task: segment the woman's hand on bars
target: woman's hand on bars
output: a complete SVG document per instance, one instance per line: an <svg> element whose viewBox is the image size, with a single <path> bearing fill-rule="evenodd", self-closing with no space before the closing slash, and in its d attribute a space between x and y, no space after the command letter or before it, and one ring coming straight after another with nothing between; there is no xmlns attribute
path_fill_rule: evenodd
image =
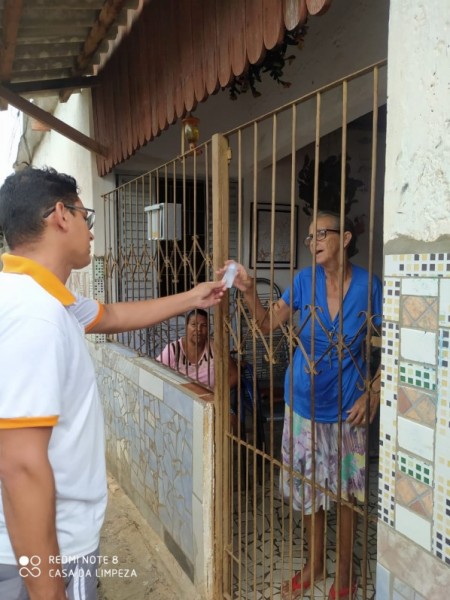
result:
<svg viewBox="0 0 450 600"><path fill-rule="evenodd" d="M205 309L220 303L226 289L225 284L221 281L215 281L211 282L206 282L198 284L188 292L191 296L193 307L198 308Z"/></svg>
<svg viewBox="0 0 450 600"><path fill-rule="evenodd" d="M224 267L216 271L216 274L222 279L229 264L234 263L237 269L236 271L236 275L234 279L233 286L245 293L251 289L254 283L253 278L249 276L246 270L243 265L235 261L227 260L224 265Z"/></svg>
<svg viewBox="0 0 450 600"><path fill-rule="evenodd" d="M354 426L366 426L366 406L369 397L369 423L372 423L378 408L380 397L380 391L373 389L369 392L365 392L357 399L352 408L348 411L348 415L346 419L346 422Z"/></svg>

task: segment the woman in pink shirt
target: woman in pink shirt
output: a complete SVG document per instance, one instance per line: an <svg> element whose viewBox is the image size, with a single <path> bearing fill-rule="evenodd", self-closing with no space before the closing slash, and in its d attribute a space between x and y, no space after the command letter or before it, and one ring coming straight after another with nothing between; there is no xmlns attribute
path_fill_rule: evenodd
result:
<svg viewBox="0 0 450 600"><path fill-rule="evenodd" d="M201 309L197 309L188 313L186 320L186 328L185 335L177 340L168 344L161 353L157 360L184 375L211 388L214 388L214 340L208 336L209 325L207 312ZM230 356L229 363L229 377L230 389L236 388L238 381L238 372L236 364Z"/></svg>

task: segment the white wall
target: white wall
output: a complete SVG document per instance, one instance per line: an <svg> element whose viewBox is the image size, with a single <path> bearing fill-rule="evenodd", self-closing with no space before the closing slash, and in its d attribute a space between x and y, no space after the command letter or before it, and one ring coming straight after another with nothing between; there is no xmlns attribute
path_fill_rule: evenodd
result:
<svg viewBox="0 0 450 600"><path fill-rule="evenodd" d="M386 178L385 225L384 232L385 242L403 236L422 241L433 241L450 232L450 91L449 83L450 61L450 2L392 0L389 28L389 48L388 85L392 99L388 102Z"/></svg>
<svg viewBox="0 0 450 600"><path fill-rule="evenodd" d="M103 202L100 196L115 187L113 175L102 178L98 177L97 172L95 157L92 153L53 130L44 134L32 157L32 165L38 167L49 166L75 177L80 190L80 197L86 207L92 207L96 209L96 224L94 228L95 238L93 248L93 253L99 255L104 254L103 227ZM67 103L58 103L54 115L61 120L88 136L93 137L91 119L92 110L90 90L83 90L82 92L72 95ZM27 135L33 135L32 131Z"/></svg>

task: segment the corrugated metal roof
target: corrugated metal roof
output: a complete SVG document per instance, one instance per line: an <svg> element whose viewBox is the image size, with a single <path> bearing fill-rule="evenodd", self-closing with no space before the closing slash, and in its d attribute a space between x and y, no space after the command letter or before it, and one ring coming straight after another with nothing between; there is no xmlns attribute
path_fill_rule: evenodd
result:
<svg viewBox="0 0 450 600"><path fill-rule="evenodd" d="M2 84L65 79L93 74L101 59L100 54L108 49L108 41L116 39L120 25L126 25L129 10L134 10L142 3L137 0L0 0L0 80Z"/></svg>

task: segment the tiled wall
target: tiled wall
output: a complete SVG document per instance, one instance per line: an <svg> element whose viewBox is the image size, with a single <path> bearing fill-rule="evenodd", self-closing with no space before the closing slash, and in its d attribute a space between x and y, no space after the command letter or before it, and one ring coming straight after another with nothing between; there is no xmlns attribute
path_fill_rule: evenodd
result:
<svg viewBox="0 0 450 600"><path fill-rule="evenodd" d="M382 399L380 431L380 462L379 517L381 522L439 561L448 573L447 587L450 583L450 389L448 372L450 321L450 254L435 253L390 255L385 258L383 342L382 347ZM389 585L389 594L380 598L409 598L414 596L400 594L394 564L387 565L379 551L380 585L386 587L386 575L383 570L393 575ZM415 569L411 568L406 586L420 595L427 585Z"/></svg>
<svg viewBox="0 0 450 600"><path fill-rule="evenodd" d="M212 435L213 406L210 402L212 395L196 384L187 384L184 379L116 344L98 344L90 348L96 366L97 378L105 415L106 452L109 469L152 527L156 531L203 596L208 597L207 583L211 549L212 489L213 450Z"/></svg>

